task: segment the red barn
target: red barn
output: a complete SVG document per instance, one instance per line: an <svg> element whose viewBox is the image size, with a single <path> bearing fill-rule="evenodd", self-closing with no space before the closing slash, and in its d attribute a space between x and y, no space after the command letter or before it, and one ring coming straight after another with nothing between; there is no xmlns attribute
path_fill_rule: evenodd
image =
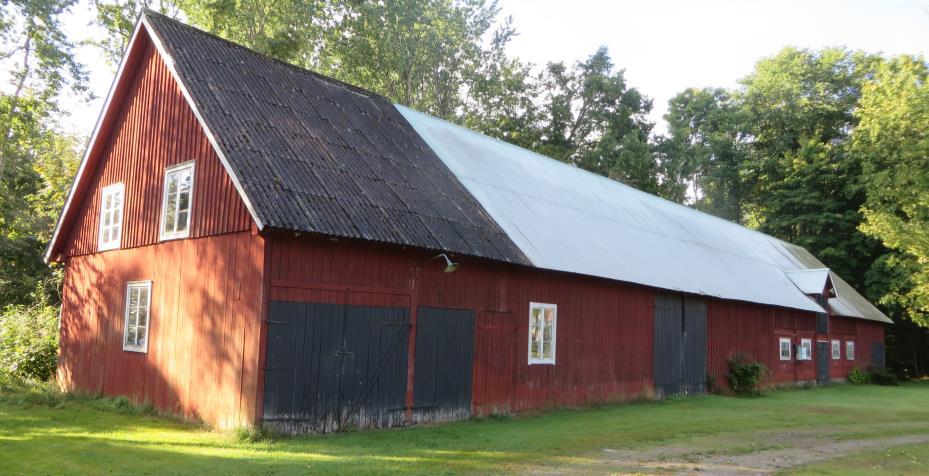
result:
<svg viewBox="0 0 929 476"><path fill-rule="evenodd" d="M532 409L705 391L708 375L725 385L726 357L744 351L771 369L771 383L841 380L852 367L883 366L884 327L890 320L804 249L391 103L383 97L267 57L149 11L136 29L79 170L45 258L65 264L58 380L63 389L123 396L223 428L259 424L289 432L328 431L347 426L378 427Z"/></svg>

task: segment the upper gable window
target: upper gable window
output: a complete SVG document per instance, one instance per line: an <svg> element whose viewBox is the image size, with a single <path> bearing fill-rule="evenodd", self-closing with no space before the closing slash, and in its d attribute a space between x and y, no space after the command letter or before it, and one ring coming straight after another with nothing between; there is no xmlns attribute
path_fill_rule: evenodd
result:
<svg viewBox="0 0 929 476"><path fill-rule="evenodd" d="M120 248L122 216L123 217L124 183L117 183L108 186L102 189L100 222L99 223L99 233L98 250L101 251Z"/></svg>
<svg viewBox="0 0 929 476"><path fill-rule="evenodd" d="M193 161L166 169L165 175L163 204L161 218L161 240L188 237L190 232L190 221L193 193L194 174L195 170Z"/></svg>
<svg viewBox="0 0 929 476"><path fill-rule="evenodd" d="M557 306L553 304L530 303L529 330L529 364L555 364L555 355L557 311Z"/></svg>

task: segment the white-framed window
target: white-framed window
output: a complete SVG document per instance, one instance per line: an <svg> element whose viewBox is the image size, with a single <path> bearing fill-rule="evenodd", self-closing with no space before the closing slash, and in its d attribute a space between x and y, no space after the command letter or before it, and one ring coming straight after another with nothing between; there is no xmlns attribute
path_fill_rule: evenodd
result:
<svg viewBox="0 0 929 476"><path fill-rule="evenodd" d="M840 340L831 340L831 356L832 360L841 360L841 344Z"/></svg>
<svg viewBox="0 0 929 476"><path fill-rule="evenodd" d="M162 240L188 237L190 232L190 221L192 206L195 168L193 161L167 168L165 174L162 211L161 216L161 232L160 236Z"/></svg>
<svg viewBox="0 0 929 476"><path fill-rule="evenodd" d="M529 337L528 360L529 364L555 364L557 317L557 306L554 304L530 303L529 318Z"/></svg>
<svg viewBox="0 0 929 476"><path fill-rule="evenodd" d="M846 359L849 360L855 360L855 342L853 341L847 341L846 344Z"/></svg>
<svg viewBox="0 0 929 476"><path fill-rule="evenodd" d="M117 249L120 247L124 197L124 184L120 182L108 186L103 188L101 194L100 219L99 224L98 251Z"/></svg>
<svg viewBox="0 0 929 476"><path fill-rule="evenodd" d="M128 351L147 353L150 319L151 281L127 282L126 292L123 349Z"/></svg>
<svg viewBox="0 0 929 476"><path fill-rule="evenodd" d="M779 356L781 361L790 361L792 358L792 342L790 338L783 338L779 338Z"/></svg>
<svg viewBox="0 0 929 476"><path fill-rule="evenodd" d="M812 360L812 339L801 339L801 342L798 348L797 360Z"/></svg>

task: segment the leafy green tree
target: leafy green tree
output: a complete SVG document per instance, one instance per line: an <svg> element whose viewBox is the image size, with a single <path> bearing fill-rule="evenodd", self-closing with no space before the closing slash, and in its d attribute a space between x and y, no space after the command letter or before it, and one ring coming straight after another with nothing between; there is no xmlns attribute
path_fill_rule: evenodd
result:
<svg viewBox="0 0 929 476"><path fill-rule="evenodd" d="M144 9L148 8L173 17L178 15L179 9L175 2L167 0L93 0L97 24L104 29L105 35L101 38L91 42L100 48L109 63L115 68L121 59L124 52L127 48L137 20Z"/></svg>
<svg viewBox="0 0 929 476"><path fill-rule="evenodd" d="M585 61L578 62L571 69L563 63L549 63L539 78L539 136L537 142L526 145L543 154L628 184L649 192L659 192L658 168L649 141L653 124L646 118L652 107L652 101L637 90L627 85L623 70L616 70L606 48L602 47Z"/></svg>
<svg viewBox="0 0 929 476"><path fill-rule="evenodd" d="M878 57L834 48L814 51L786 48L778 54L759 62L754 72L743 81L742 101L751 140L751 152L742 172L752 186L748 192L747 209L761 230L806 248L854 285L859 285L879 249L875 241L856 231L862 219L858 211L864 201L864 192L860 182L862 164L848 152L850 134L858 122L853 113L860 97L862 84L871 76Z"/></svg>
<svg viewBox="0 0 929 476"><path fill-rule="evenodd" d="M861 120L854 133L854 153L862 159L867 200L862 210L866 220L860 225L862 231L880 240L887 247L897 251L898 267L910 271L896 282L904 282L906 288L894 290L884 295L883 301L902 304L909 319L920 325L929 327L929 127L929 65L922 59L909 56L901 56L883 63L878 69L874 80L865 86L857 116Z"/></svg>
<svg viewBox="0 0 929 476"><path fill-rule="evenodd" d="M682 203L691 200L696 208L738 223L743 220L742 204L745 198L747 185L739 173L747 159L748 147L744 130L744 115L736 95L723 89L688 89L671 99L665 119L668 124L668 136L659 139L658 148L666 197Z"/></svg>

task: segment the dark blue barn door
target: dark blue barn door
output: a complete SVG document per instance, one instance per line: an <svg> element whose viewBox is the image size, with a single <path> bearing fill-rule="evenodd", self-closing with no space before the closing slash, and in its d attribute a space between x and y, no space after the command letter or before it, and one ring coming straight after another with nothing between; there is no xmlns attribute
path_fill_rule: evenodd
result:
<svg viewBox="0 0 929 476"><path fill-rule="evenodd" d="M382 427L400 425L404 419L408 355L409 310L402 308L370 307L312 303L272 302L269 311L263 410L263 422L266 427L287 433L326 432L358 427Z"/></svg>
<svg viewBox="0 0 929 476"><path fill-rule="evenodd" d="M701 393L705 392L707 331L706 320L706 306L703 300L676 294L660 293L656 295L654 313L654 373L656 392L659 397L680 394Z"/></svg>

